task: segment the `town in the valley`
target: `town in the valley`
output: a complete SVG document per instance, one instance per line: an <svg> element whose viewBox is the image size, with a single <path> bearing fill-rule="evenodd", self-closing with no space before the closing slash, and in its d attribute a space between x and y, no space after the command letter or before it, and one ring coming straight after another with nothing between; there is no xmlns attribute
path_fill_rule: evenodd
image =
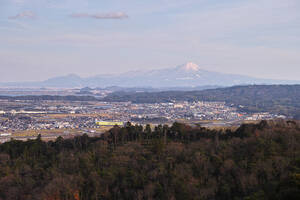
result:
<svg viewBox="0 0 300 200"><path fill-rule="evenodd" d="M60 101L0 100L0 142L4 142L13 139L26 140L35 138L39 135L46 140L52 140L60 136L67 138L85 134L92 136L100 135L115 125L122 126L129 122L142 125L150 124L151 125L166 124L170 125L176 121L187 123L193 125L199 125L209 127L216 127L237 126L246 121L253 121L265 119L286 118L286 116L268 113L249 113L239 112L236 107L227 105L223 102L178 102L147 104L137 104L129 102L113 102L83 101Z"/></svg>

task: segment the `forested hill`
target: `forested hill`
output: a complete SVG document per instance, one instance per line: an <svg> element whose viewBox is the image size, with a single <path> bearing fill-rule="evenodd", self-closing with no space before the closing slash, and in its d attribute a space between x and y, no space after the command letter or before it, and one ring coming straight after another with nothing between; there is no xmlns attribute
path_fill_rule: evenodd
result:
<svg viewBox="0 0 300 200"><path fill-rule="evenodd" d="M297 121L260 122L262 123L243 125L235 131L229 130L212 130L201 127L191 127L185 124L175 123L170 127L166 125L158 126L151 130L149 125L144 129L140 126L127 123L125 127L115 127L101 137L91 138L86 135L69 139L58 138L56 141L44 142L39 137L35 140L21 141L14 140L0 145L0 199L33 200L55 200L128 199L174 199L230 200L234 199L249 200L265 199L276 200L286 199L293 200L300 200L300 127Z"/></svg>
<svg viewBox="0 0 300 200"><path fill-rule="evenodd" d="M149 93L112 93L102 100L107 101L130 101L136 103L147 103L170 102L174 100L181 101L224 101L229 105L233 104L237 106L241 105L244 106L241 110L249 112L260 112L262 111L290 115L299 118L300 116L300 85L251 85L247 86L237 86L225 88L213 89L198 91L173 91Z"/></svg>

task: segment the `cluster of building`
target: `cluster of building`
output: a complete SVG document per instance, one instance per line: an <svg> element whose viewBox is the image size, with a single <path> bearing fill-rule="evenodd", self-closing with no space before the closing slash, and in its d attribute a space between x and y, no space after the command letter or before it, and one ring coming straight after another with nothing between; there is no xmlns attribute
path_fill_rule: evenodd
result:
<svg viewBox="0 0 300 200"><path fill-rule="evenodd" d="M65 130L64 133L68 133L68 130L82 130L83 133L92 132L103 126L123 125L127 121L140 124L162 124L166 123L170 124L176 121L181 120L193 123L200 123L204 121L221 121L227 124L237 123L246 120L255 120L279 118L285 118L285 116L266 113L259 113L251 114L239 112L237 108L232 106L228 106L223 102L178 102L146 104L137 104L129 102L117 102L113 103L105 102L75 102L53 101L14 101L0 100L0 137L8 137L13 136L16 132L32 130L57 130L55 129Z"/></svg>

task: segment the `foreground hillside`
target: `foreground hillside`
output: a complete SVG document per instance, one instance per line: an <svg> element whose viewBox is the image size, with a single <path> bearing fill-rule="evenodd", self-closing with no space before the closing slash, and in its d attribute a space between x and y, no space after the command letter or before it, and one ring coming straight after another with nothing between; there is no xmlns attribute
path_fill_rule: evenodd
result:
<svg viewBox="0 0 300 200"><path fill-rule="evenodd" d="M242 111L251 112L265 112L278 113L294 117L300 119L300 85L253 85L249 86L237 86L225 88L214 89L199 91L190 91L186 92L180 91L158 92L154 93L113 93L102 100L108 101L131 101L137 103L146 103L169 102L173 100L184 101L224 101L229 105L233 105L237 106L241 105L243 106L238 108Z"/></svg>
<svg viewBox="0 0 300 200"><path fill-rule="evenodd" d="M66 140L59 138L54 142L43 142L39 138L27 142L13 141L0 145L0 199L57 199L186 199L243 199L247 200L256 199L300 199L300 127L298 123L293 121L268 122L264 121L256 125L243 125L235 131L216 131L198 127L193 128L183 124L175 123L172 127L158 126L152 132L148 125L145 130L138 126L133 126L128 123L124 128L115 127L100 138L91 138L84 136Z"/></svg>

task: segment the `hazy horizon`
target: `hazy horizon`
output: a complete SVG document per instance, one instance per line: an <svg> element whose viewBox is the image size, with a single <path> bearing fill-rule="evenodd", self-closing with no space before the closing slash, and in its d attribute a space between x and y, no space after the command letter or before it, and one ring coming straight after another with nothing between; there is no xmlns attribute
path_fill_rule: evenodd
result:
<svg viewBox="0 0 300 200"><path fill-rule="evenodd" d="M91 78L99 76L106 76L104 75L111 76L119 76L124 74L125 75L129 73L139 72L143 72L145 73L153 71L166 70L170 70L175 69L178 67L184 66L185 65L189 63L196 64L197 66L197 63L191 62L186 62L186 63L179 65L171 67L164 67L157 69L151 68L153 69L143 69L131 70L129 69L128 71L111 73L102 73L84 76L76 73L69 73L59 74L55 76L47 77L43 79L35 80L34 79L21 81L6 81L6 83L21 82L34 82L45 81L61 77L76 76L84 79L85 78ZM245 74L232 73L215 71L213 70L206 69L200 66L198 66L200 70L211 72L222 73L220 74L227 75L234 75L247 76L251 78L264 79L263 77L261 78L257 76L252 76ZM266 78L266 80L272 80L277 81L275 80L282 81L299 81L299 78L298 80L294 79L284 79L276 78L270 79ZM0 81L0 83L5 83L5 81ZM286 84L290 84L292 83L288 83Z"/></svg>
<svg viewBox="0 0 300 200"><path fill-rule="evenodd" d="M210 0L187 0L183 1L161 0L153 2L143 2L135 0L122 1L120 0L100 1L82 0L0 0L0 82L38 81L69 74L76 74L82 77L88 77L99 74L114 74L137 70L146 70L172 68L190 61L199 65L201 69L224 73L245 75L258 78L288 80L300 80L300 2L296 0L247 0L243 1L233 0L224 1Z"/></svg>

